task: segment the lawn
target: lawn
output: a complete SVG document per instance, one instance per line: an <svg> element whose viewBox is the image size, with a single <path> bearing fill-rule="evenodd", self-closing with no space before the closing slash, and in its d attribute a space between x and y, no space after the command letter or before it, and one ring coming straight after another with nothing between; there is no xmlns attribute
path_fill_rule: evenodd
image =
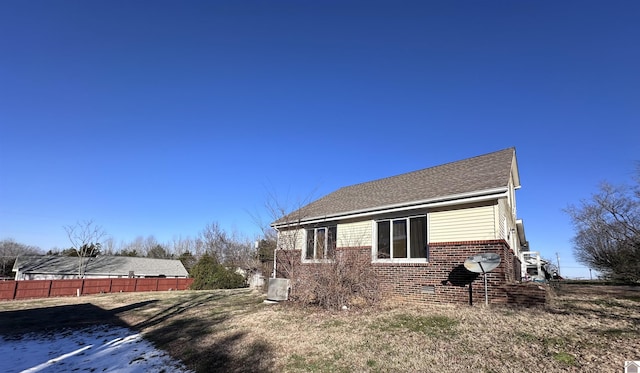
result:
<svg viewBox="0 0 640 373"><path fill-rule="evenodd" d="M54 298L37 300L0 302L0 334L14 336L24 333L107 323L127 327L140 332L156 346L182 361L189 368L198 372L519 372L526 371L563 372L622 372L625 360L640 360L640 290L631 288L564 285L544 308L517 308L498 306L434 305L426 307L387 307L371 310L329 312L316 309L300 309L285 303L273 305L265 304L260 294L247 290L194 291L106 294L76 298Z"/></svg>

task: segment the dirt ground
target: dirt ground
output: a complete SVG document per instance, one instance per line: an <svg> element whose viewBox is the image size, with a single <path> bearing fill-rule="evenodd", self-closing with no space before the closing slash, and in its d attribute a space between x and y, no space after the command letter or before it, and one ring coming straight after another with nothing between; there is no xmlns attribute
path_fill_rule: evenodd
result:
<svg viewBox="0 0 640 373"><path fill-rule="evenodd" d="M438 305L418 307L395 306L372 309L329 312L311 308L301 309L287 303L273 305L265 304L263 295L249 290L192 291L106 294L76 298L58 298L0 302L0 334L17 338L28 332L48 332L61 328L70 329L92 324L123 325L141 332L149 340L197 372L509 372L535 371L556 372L622 372L626 360L640 360L640 288L584 285L562 285L556 287L546 307L527 308L475 305Z"/></svg>

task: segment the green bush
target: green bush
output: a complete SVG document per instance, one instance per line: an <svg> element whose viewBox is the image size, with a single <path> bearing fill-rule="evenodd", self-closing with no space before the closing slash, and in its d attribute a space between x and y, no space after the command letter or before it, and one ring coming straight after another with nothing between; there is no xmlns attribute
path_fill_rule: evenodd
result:
<svg viewBox="0 0 640 373"><path fill-rule="evenodd" d="M194 280L190 289L197 290L226 289L246 287L245 278L241 275L230 269L228 269L219 263L216 258L208 254L204 254L200 259L193 267L191 270L190 275Z"/></svg>

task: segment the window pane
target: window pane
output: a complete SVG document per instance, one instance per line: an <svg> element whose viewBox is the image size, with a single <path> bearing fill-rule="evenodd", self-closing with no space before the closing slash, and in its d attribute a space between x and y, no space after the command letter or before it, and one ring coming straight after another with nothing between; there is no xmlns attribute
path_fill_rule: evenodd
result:
<svg viewBox="0 0 640 373"><path fill-rule="evenodd" d="M394 220L393 223L393 258L407 258L407 227L406 220Z"/></svg>
<svg viewBox="0 0 640 373"><path fill-rule="evenodd" d="M334 258L335 251L337 244L336 245L337 231L337 227L330 227L329 229L328 227L327 252L327 258Z"/></svg>
<svg viewBox="0 0 640 373"><path fill-rule="evenodd" d="M426 224L426 217L419 217L410 219L410 258L428 258L428 249L426 235L427 235Z"/></svg>
<svg viewBox="0 0 640 373"><path fill-rule="evenodd" d="M325 254L326 234L326 229L324 228L318 228L316 231L316 248L315 259L320 259L324 258Z"/></svg>
<svg viewBox="0 0 640 373"><path fill-rule="evenodd" d="M390 221L384 221L382 222L378 222L377 227L377 257L380 259L390 258Z"/></svg>
<svg viewBox="0 0 640 373"><path fill-rule="evenodd" d="M313 229L309 229L306 231L307 235L307 241L305 255L305 259L313 259L314 251L314 231Z"/></svg>

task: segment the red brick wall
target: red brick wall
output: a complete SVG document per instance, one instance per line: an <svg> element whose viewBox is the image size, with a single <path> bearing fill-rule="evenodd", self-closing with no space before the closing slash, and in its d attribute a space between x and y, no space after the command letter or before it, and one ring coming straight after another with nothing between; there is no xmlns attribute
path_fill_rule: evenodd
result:
<svg viewBox="0 0 640 373"><path fill-rule="evenodd" d="M417 303L470 303L469 283L472 287L472 298L474 302L484 301L484 288L483 275L471 273L464 268L464 261L469 257L476 254L489 252L498 254L501 258L501 264L487 275L487 280L489 291L489 299L493 298L497 288L503 284L515 282L515 278L513 261L514 255L504 240L496 240L492 241L478 241L439 243L431 243L429 249L429 262L418 264L404 264L376 263L372 264L377 270L382 287L390 299L395 301Z"/></svg>
<svg viewBox="0 0 640 373"><path fill-rule="evenodd" d="M538 286L533 287L520 284L520 262L504 240L490 240L486 241L478 241L435 243L430 244L428 263L370 263L375 271L384 300L391 303L470 303L469 283L472 288L472 299L474 304L484 303L485 296L483 275L470 273L463 266L464 260L475 254L491 252L501 256L501 264L487 275L488 294L490 303L513 303L530 305L544 303L546 298L546 290ZM292 293L295 293L295 274L317 264L301 264L299 250L294 251L277 251L278 276L294 279ZM357 248L339 248L339 250L349 250L367 258L371 258L371 247L359 247Z"/></svg>

